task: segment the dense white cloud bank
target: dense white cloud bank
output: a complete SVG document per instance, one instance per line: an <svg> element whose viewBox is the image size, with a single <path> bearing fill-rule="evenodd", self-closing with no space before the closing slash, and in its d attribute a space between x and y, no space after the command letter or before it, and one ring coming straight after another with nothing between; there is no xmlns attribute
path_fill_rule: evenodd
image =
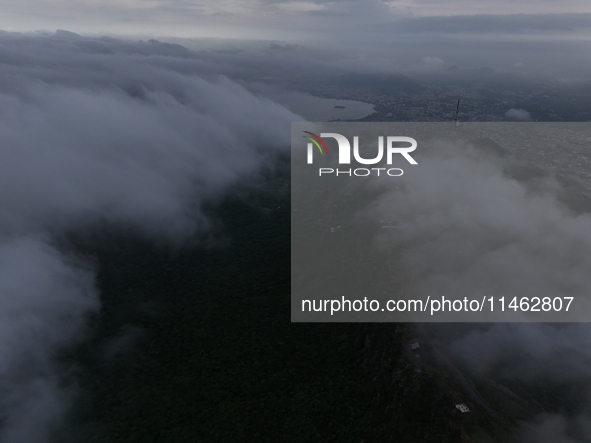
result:
<svg viewBox="0 0 591 443"><path fill-rule="evenodd" d="M301 119L279 105L256 96L224 77L201 78L195 67L189 73L184 70L189 52L177 46L129 43L110 39L82 39L64 32L51 36L21 36L9 34L0 35L0 62L3 74L0 80L0 314L0 393L0 415L5 423L0 433L1 442L45 442L49 431L60 422L71 394L63 377L65 373L54 360L55 351L84 338L85 314L100 310L93 269L56 245L62 233L99 223L122 224L133 227L145 235L178 243L209 227L207 218L201 211L201 203L218 197L231 185L253 173L277 151L288 149L290 121Z"/></svg>

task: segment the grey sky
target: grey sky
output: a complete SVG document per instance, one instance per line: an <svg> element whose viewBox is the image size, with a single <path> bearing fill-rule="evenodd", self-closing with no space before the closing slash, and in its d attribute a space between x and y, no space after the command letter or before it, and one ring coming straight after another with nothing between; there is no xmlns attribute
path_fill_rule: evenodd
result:
<svg viewBox="0 0 591 443"><path fill-rule="evenodd" d="M156 0L73 0L35 0L24 2L16 0L4 0L0 6L2 20L0 27L5 30L22 31L66 29L83 34L140 35L165 37L169 36L189 38L202 37L246 38L289 40L323 39L334 33L347 36L357 29L386 31L378 28L399 27L407 31L430 30L422 25L433 25L428 21L410 21L396 26L397 21L415 17L472 16L482 14L502 15L519 14L535 15L544 14L591 13L591 3L574 0L555 2L544 0L513 1L503 0L493 2L462 0L404 0L385 2L377 0L325 1L224 0L220 1L204 0L191 1L183 0L160 1ZM586 21L588 29L589 19L575 16L557 19L545 17L529 19L524 17L455 19L439 20L433 29L454 27L463 28L463 20L471 31L507 30L513 22L529 24L535 28L556 27L552 22L558 21L561 31L571 31ZM483 30L480 24L486 22Z"/></svg>

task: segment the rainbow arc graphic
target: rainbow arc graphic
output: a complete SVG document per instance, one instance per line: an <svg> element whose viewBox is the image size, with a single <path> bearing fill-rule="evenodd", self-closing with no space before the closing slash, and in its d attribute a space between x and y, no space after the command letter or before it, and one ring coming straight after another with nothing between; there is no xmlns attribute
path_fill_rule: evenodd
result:
<svg viewBox="0 0 591 443"><path fill-rule="evenodd" d="M311 132L307 131L302 131L305 133L310 135L308 136L303 136L303 138L305 138L310 141L317 147L320 152L321 156L322 155L328 154L328 149L325 143L320 136Z"/></svg>

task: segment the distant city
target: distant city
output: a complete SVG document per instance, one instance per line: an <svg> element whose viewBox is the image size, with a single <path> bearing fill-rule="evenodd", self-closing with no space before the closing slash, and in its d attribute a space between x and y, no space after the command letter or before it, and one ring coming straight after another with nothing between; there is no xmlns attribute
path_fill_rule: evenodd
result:
<svg viewBox="0 0 591 443"><path fill-rule="evenodd" d="M336 86L328 87L323 84L320 88L310 85L305 92L322 97L362 101L375 105L376 112L362 120L373 121L414 121L427 122L450 121L454 119L456 103L459 98L461 102L459 117L461 121L507 121L506 112L512 109L526 109L531 116L531 121L591 121L591 90L567 90L563 87L540 84L537 91L505 90L501 88L490 89L484 85L475 85L467 87L432 85L423 85L423 90L415 93L395 92L381 92L372 90L354 89Z"/></svg>
<svg viewBox="0 0 591 443"><path fill-rule="evenodd" d="M309 78L284 78L280 86L327 98L354 100L373 104L376 112L359 120L380 122L395 121L420 122L454 122L457 100L461 100L458 117L460 124L464 122L493 122L516 121L551 122L591 122L591 88L588 84L578 85L516 82L512 84L507 81L503 84L480 83L473 80L465 82L466 86L417 83L403 76L392 77L390 85L385 85L387 78L374 79L368 76L353 82L325 81ZM591 140L582 138L574 139L570 133L561 135L554 133L544 141L525 137L517 143L514 139L491 134L490 138L520 158L551 173L559 174L578 182L586 193L591 195ZM523 111L511 113L510 109Z"/></svg>

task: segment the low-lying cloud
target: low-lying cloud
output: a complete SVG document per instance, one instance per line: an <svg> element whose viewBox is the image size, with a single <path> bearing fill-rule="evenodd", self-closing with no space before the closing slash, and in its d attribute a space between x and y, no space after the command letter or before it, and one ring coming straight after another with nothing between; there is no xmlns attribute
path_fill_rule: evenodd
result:
<svg viewBox="0 0 591 443"><path fill-rule="evenodd" d="M68 373L53 360L55 351L83 339L86 314L100 309L93 268L56 245L62 233L102 223L130 225L145 235L179 243L208 228L208 218L200 211L203 203L219 197L232 184L248 176L270 160L274 153L288 148L290 122L302 119L279 105L256 96L225 77L199 76L198 65L187 61L190 52L177 45L140 44L108 39L92 39L64 33L48 36L27 36L5 33L0 36L0 57L3 73L0 83L0 312L3 328L0 364L1 414L4 425L0 433L0 442L44 443L50 430L59 424L71 395L63 378Z"/></svg>
<svg viewBox="0 0 591 443"><path fill-rule="evenodd" d="M416 280L415 289L425 295L444 295L448 298L489 296L510 298L514 296L585 296L591 284L591 277L587 271L591 266L591 234L588 228L591 221L591 214L576 215L569 213L556 197L558 184L549 180L540 180L535 189L504 175L502 164L481 159L478 152L464 151L442 144L438 148L438 155L423 160L417 170L406 175L404 191L388 194L378 204L385 219L389 208L403 220L399 235L390 241L412 244L403 260L414 270L423 269L425 274Z"/></svg>
<svg viewBox="0 0 591 443"><path fill-rule="evenodd" d="M400 262L415 278L410 297L480 298L484 295L497 298L574 296L578 307L588 297L591 286L591 214L574 212L560 200L560 184L551 178L541 176L528 180L517 180L507 173L507 162L483 154L467 146L440 143L430 156L419 160L419 167L401 177L402 189L385 193L371 208L369 212L380 218L399 217L401 228L383 233L378 238L378 245L385 250L394 247L401 248ZM537 390L541 386L561 386L563 397L576 396L578 400L567 414L557 408L554 414L545 414L526 427L518 441L589 441L579 436L587 436L591 419L591 352L588 345L591 335L589 324L500 323L496 324L434 325L433 340L458 364L477 377L490 377L496 380L512 380Z"/></svg>
<svg viewBox="0 0 591 443"><path fill-rule="evenodd" d="M505 119L509 120L518 121L530 121L533 119L532 118L529 112L523 109L519 109L511 108L505 114Z"/></svg>

